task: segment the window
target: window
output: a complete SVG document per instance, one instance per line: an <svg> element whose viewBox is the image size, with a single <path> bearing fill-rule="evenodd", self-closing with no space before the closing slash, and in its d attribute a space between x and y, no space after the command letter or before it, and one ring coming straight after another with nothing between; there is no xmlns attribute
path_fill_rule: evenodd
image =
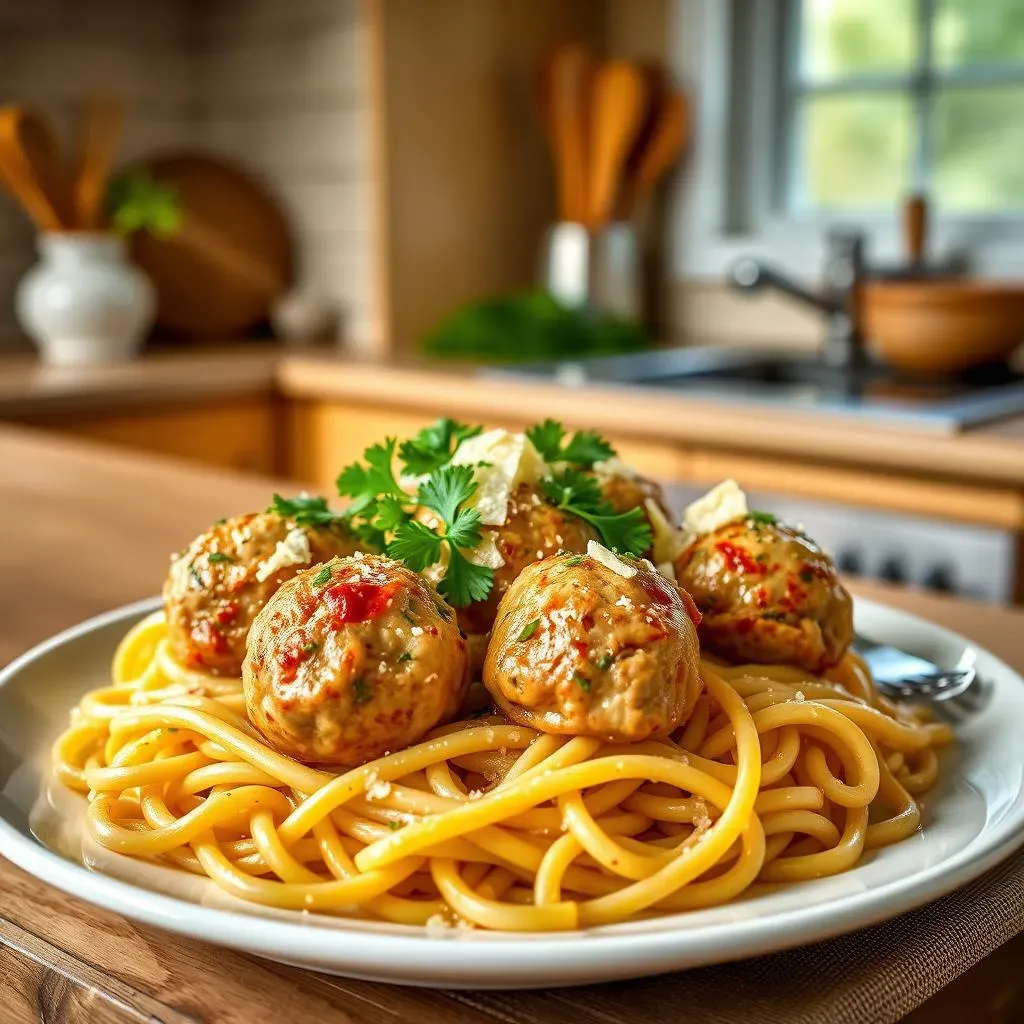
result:
<svg viewBox="0 0 1024 1024"><path fill-rule="evenodd" d="M854 224L865 232L869 261L892 264L903 256L899 206L910 193L923 191L931 201L929 252L935 259L954 251L966 253L979 274L1024 276L1024 0L672 0L670 48L673 70L693 91L696 113L695 138L674 210L673 269L677 276L720 276L740 254L781 262L811 278L820 268L823 232L832 223Z"/></svg>
<svg viewBox="0 0 1024 1024"><path fill-rule="evenodd" d="M779 165L783 204L789 210L890 208L910 191L925 191L943 211L977 213L1024 209L1024 2L1020 0L792 0L785 13L783 57L783 148Z"/></svg>

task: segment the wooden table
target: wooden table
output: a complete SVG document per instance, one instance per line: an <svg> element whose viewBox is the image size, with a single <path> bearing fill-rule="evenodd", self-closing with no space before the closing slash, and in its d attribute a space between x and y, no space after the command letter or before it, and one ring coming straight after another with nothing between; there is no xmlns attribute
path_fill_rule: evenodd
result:
<svg viewBox="0 0 1024 1024"><path fill-rule="evenodd" d="M346 980L284 967L140 926L41 885L11 865L0 860L0 1023L41 1022L260 1022L375 1024L528 1024L622 1024L634 1020L674 1020L683 1010L673 999L673 977L552 992L503 993L414 990ZM171 553L216 518L266 506L273 485L269 481L229 476L184 464L117 452L14 429L0 430L0 664L52 633L92 614L156 592ZM1019 968L1024 942L1014 940L913 1013L914 1024L958 1019L969 1010L978 1020L1024 1020L1024 999ZM857 589L962 631L1019 667L1024 666L1024 614L865 585ZM778 1006L778 1020L787 1020L785 1004Z"/></svg>

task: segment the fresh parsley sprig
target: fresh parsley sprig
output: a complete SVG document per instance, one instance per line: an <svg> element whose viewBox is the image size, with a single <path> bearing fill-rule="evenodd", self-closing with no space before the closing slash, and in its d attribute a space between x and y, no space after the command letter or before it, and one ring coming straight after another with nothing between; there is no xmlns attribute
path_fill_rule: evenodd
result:
<svg viewBox="0 0 1024 1024"><path fill-rule="evenodd" d="M597 530L605 547L620 553L638 555L649 549L653 541L652 532L643 510L636 508L617 514L604 497L597 482L591 475L568 468L540 482L545 498L557 508L583 519Z"/></svg>
<svg viewBox="0 0 1024 1024"><path fill-rule="evenodd" d="M399 457L402 463L404 473L411 476L427 475L447 464L462 441L480 434L483 429L480 425L472 426L447 418L441 418L431 425L419 431L414 437L403 442L399 447Z"/></svg>
<svg viewBox="0 0 1024 1024"><path fill-rule="evenodd" d="M330 509L325 498L318 496L301 495L293 498L285 498L275 492L271 506L266 511L290 519L300 526L314 526L329 525L343 519L342 515Z"/></svg>
<svg viewBox="0 0 1024 1024"><path fill-rule="evenodd" d="M482 536L479 512L465 505L477 489L472 467L445 465L438 469L417 489L418 504L436 513L441 521L436 531L418 520L410 519L400 523L386 549L387 555L402 561L417 572L448 558L444 575L438 585L439 592L455 607L461 607L486 598L493 584L493 569L471 562L466 553L480 544Z"/></svg>
<svg viewBox="0 0 1024 1024"><path fill-rule="evenodd" d="M547 419L527 430L526 435L548 464L559 463L567 463L584 468L591 468L595 463L612 458L615 454L615 450L609 442L594 431L577 431L566 441L567 433L561 423L552 419Z"/></svg>

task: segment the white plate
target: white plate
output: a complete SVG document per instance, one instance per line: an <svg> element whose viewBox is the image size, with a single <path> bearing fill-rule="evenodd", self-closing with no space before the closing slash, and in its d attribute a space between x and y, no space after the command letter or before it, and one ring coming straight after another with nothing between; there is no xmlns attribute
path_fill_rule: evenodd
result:
<svg viewBox="0 0 1024 1024"><path fill-rule="evenodd" d="M112 652L124 631L157 604L150 600L100 616L51 639L15 661L0 674L0 853L43 881L138 921L284 962L354 977L412 985L507 988L564 985L647 975L775 951L845 933L922 905L975 878L1024 842L1024 680L999 660L954 634L905 613L863 600L857 604L857 629L873 638L897 644L945 664L971 657L995 689L990 706L959 730L957 749L943 757L940 787L926 800L925 826L917 836L868 856L855 870L721 907L577 933L528 935L455 931L439 938L405 926L268 910L227 898L202 879L190 882L186 899L168 878L181 873L107 854L101 872L87 870L76 859L77 834L53 830L51 800L57 795L48 778L48 749L82 691L105 683ZM35 836L43 833L52 850Z"/></svg>

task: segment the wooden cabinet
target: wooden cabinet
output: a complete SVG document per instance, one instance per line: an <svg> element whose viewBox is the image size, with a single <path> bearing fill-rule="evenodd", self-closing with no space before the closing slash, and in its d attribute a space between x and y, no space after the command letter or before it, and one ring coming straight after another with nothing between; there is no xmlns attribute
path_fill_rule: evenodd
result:
<svg viewBox="0 0 1024 1024"><path fill-rule="evenodd" d="M21 422L86 439L91 439L149 452L202 462L214 466L248 472L279 473L285 469L278 457L279 429L276 402L269 397L225 400L206 400L201 404L184 404L151 408L129 407L112 411L41 415L21 418Z"/></svg>

